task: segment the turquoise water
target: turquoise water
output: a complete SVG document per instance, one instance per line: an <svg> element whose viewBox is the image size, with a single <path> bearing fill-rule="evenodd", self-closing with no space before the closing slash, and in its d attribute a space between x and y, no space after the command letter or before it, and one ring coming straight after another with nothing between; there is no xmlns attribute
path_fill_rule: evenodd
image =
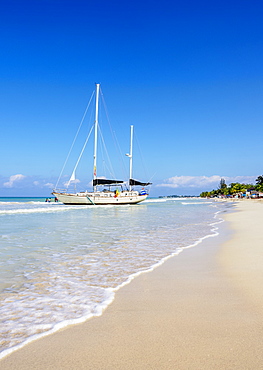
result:
<svg viewBox="0 0 263 370"><path fill-rule="evenodd" d="M138 274L156 267L166 259L183 251L186 247L198 244L204 237L216 235L216 224L220 221L215 215L225 209L226 205L199 199L150 199L138 205L128 206L68 206L58 203L47 203L44 198L0 198L0 317L1 349L0 358L17 348L36 338L53 332L64 326L83 321L95 315L100 315L113 299L116 291Z"/></svg>
<svg viewBox="0 0 263 370"><path fill-rule="evenodd" d="M47 199L51 199L51 201L54 201L54 197L49 198L43 197L0 197L0 202L10 202L14 203L17 202L21 203L36 202L45 202L46 200Z"/></svg>

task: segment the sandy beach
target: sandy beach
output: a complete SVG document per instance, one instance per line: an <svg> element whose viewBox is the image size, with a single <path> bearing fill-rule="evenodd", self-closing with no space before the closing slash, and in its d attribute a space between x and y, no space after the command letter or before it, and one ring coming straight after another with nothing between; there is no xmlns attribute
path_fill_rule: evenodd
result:
<svg viewBox="0 0 263 370"><path fill-rule="evenodd" d="M76 369L194 369L263 369L263 323L262 319L263 309L263 271L263 230L262 226L263 214L263 201L249 200L236 203L234 212L222 214L226 222L220 224L220 235L206 239L196 247L187 249L177 256L170 259L153 271L141 275L117 292L115 300L101 316L90 320L82 324L73 326L36 341L13 353L0 361L0 369L10 370L17 369L21 370Z"/></svg>

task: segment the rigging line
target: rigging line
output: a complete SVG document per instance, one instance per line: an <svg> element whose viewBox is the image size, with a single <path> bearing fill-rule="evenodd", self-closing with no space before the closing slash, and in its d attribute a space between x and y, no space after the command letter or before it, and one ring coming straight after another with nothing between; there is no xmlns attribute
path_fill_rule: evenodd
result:
<svg viewBox="0 0 263 370"><path fill-rule="evenodd" d="M119 155L121 159L121 165L123 173L126 178L129 178L129 174L127 173L129 173L126 166L125 165L124 159L125 157L123 154L123 150L122 152L116 135L115 131L113 131L113 134L115 139L115 143L117 147Z"/></svg>
<svg viewBox="0 0 263 370"><path fill-rule="evenodd" d="M100 87L100 91L103 104L105 112L109 127L110 127L111 134L113 138L113 141L117 150L117 152L119 156L120 159L121 157L121 165L124 176L128 178L127 174L129 174L125 165L123 152L120 147L115 131L114 131L110 122L108 111L104 97L104 96L102 91Z"/></svg>
<svg viewBox="0 0 263 370"><path fill-rule="evenodd" d="M81 158L86 146L91 134L94 127L94 124L91 128L87 138L86 139L85 143L84 144L80 154L77 161L73 171L72 174L74 174ZM68 189L70 182L69 180L67 187Z"/></svg>
<svg viewBox="0 0 263 370"><path fill-rule="evenodd" d="M151 182L152 180L155 176L157 172L155 172L150 178L147 182Z"/></svg>
<svg viewBox="0 0 263 370"><path fill-rule="evenodd" d="M100 127L98 124L99 136L100 146L99 144L100 153L102 160L102 172L105 176L107 179L107 172L108 166L107 166L104 154L105 154L102 147L102 142L101 144L102 140L100 134L101 136L101 132Z"/></svg>
<svg viewBox="0 0 263 370"><path fill-rule="evenodd" d="M108 169L111 176L115 179L116 179L116 177L114 173L113 167L110 159L106 145L104 139L102 132L99 125L98 125L100 136L101 141L106 155L107 159L109 163L109 165Z"/></svg>
<svg viewBox="0 0 263 370"><path fill-rule="evenodd" d="M102 173L105 177L106 178L111 178L112 176L111 171L107 163L107 161L105 157L105 152L107 152L107 151L104 144L104 148L103 146L103 138L101 137L102 133L101 134L100 126L98 126L99 128L99 137L100 143L99 147L102 160L102 164L101 169L102 167ZM110 163L109 159L108 160Z"/></svg>
<svg viewBox="0 0 263 370"><path fill-rule="evenodd" d="M147 170L146 169L145 163L144 160L141 149L139 143L136 133L136 131L134 134L136 143L140 154L141 161L143 168L145 174L148 179L149 177L149 175Z"/></svg>
<svg viewBox="0 0 263 370"><path fill-rule="evenodd" d="M86 108L82 118L76 134L73 141L67 156L63 166L56 184L55 189L57 188L58 184L59 183L64 170L70 155L73 148L76 140L77 138L82 125L85 118L91 102L95 93L95 91L94 90L89 101Z"/></svg>

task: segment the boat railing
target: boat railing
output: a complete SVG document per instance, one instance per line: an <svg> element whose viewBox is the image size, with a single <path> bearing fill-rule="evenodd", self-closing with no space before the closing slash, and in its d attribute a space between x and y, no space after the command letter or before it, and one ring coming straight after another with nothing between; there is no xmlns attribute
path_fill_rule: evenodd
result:
<svg viewBox="0 0 263 370"><path fill-rule="evenodd" d="M68 189L55 189L54 188L53 193L69 193L72 192Z"/></svg>

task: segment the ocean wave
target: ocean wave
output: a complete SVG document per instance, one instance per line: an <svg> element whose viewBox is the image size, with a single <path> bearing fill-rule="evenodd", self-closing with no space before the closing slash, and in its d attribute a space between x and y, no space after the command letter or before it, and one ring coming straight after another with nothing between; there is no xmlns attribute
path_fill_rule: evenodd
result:
<svg viewBox="0 0 263 370"><path fill-rule="evenodd" d="M14 209L0 210L0 215L11 214L21 214L40 213L50 213L64 211L75 209L77 208L72 206L57 206L59 207L40 208L28 208ZM78 206L78 209L83 208L87 208L87 206Z"/></svg>
<svg viewBox="0 0 263 370"><path fill-rule="evenodd" d="M180 204L185 205L200 205L204 204L205 205L213 203L214 202L210 202L201 201L197 202L183 202Z"/></svg>
<svg viewBox="0 0 263 370"><path fill-rule="evenodd" d="M155 203L166 202L167 200L168 199L160 198L147 198L143 203L143 204L146 203Z"/></svg>

